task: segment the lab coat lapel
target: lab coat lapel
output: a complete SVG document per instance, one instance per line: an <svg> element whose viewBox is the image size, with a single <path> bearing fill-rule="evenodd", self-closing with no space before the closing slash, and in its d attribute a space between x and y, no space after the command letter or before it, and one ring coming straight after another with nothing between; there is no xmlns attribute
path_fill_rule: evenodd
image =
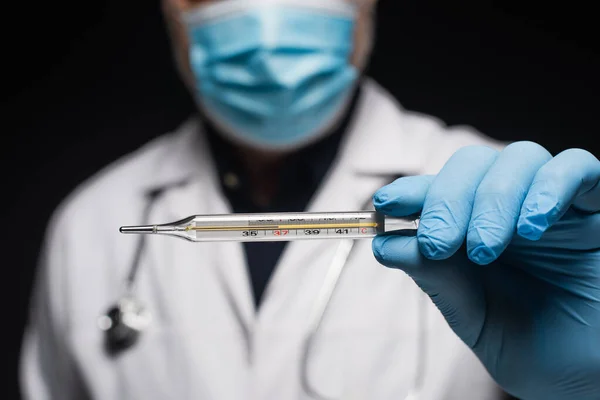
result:
<svg viewBox="0 0 600 400"><path fill-rule="evenodd" d="M165 219L157 222L172 222L196 214L226 214L231 212L227 201L221 194L219 183L213 160L198 122L191 120L176 139L157 172L157 181L164 185L173 182L185 182L178 187L169 191L160 203L163 210L160 214ZM227 242L213 243L202 245L180 241L176 239L166 238L169 242L162 246L176 247L179 251L170 251L169 258L174 265L188 265L192 262L198 268L213 268L218 280L230 303L231 311L237 321L241 324L240 328L246 333L250 332L254 319L254 306L243 249L240 243ZM169 274L168 268L162 268L162 274ZM209 250L204 254L198 250L202 247ZM179 307L190 308L180 303Z"/></svg>

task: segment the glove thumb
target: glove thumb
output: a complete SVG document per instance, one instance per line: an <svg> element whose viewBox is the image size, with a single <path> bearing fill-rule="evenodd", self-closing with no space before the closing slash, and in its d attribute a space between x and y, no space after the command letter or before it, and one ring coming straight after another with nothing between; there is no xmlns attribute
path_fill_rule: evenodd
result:
<svg viewBox="0 0 600 400"><path fill-rule="evenodd" d="M415 282L431 299L441 312L452 329L471 349L476 345L484 325L486 306L482 278L482 268L470 262L466 256L466 252L460 251L449 259L436 261L426 258L420 250L417 237L401 233L380 235L373 240L372 248L375 258L385 266L402 270L410 276ZM401 178L377 192L374 197L374 204L377 210L384 214L399 217L411 215L421 211L430 185L434 177L430 176L417 176Z"/></svg>

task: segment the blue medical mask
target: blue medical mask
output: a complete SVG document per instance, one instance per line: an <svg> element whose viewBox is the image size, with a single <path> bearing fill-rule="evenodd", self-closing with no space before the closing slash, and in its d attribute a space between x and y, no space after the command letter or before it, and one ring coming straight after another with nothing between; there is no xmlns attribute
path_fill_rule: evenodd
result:
<svg viewBox="0 0 600 400"><path fill-rule="evenodd" d="M188 28L190 43L190 65L196 80L196 97L205 114L226 136L253 147L274 150L298 148L327 133L340 118L350 101L358 73L350 63L356 12L355 6L343 0L226 0L198 7L182 16Z"/></svg>

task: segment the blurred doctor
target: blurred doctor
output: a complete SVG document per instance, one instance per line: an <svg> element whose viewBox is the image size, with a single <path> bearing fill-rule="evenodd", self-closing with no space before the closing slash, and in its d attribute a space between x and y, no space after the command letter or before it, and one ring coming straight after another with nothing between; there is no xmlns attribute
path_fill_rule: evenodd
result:
<svg viewBox="0 0 600 400"><path fill-rule="evenodd" d="M475 203L469 198L496 157L516 157L530 164L547 159L539 145L517 144L511 151L467 128L449 128L433 118L405 111L387 92L363 74L372 44L374 0L163 0L179 72L198 102L198 114L174 131L155 140L100 172L77 190L57 209L49 228L37 280L30 324L24 343L21 370L23 389L29 399L403 399L502 399L505 395L489 374L517 394L538 393L490 367L499 353L478 353L470 331L463 329L460 310L472 310L414 271L421 259L405 256L411 245L390 241L336 241L194 244L167 238L148 238L142 247L137 238L119 235L119 225L165 222L195 214L284 211L337 211L370 209L376 191L375 205L384 212L401 215L421 210L430 185L448 198L447 209ZM116 349L107 348L107 332L97 328L97 318L123 296L133 264L136 274L128 290L152 316L138 338ZM429 244L429 258L446 259L459 249L467 233ZM448 286L458 290L469 289L459 278L440 271ZM413 267L408 274L379 266L378 261L397 268ZM424 217L423 229L445 231ZM455 224L467 227L460 209ZM431 180L442 168L441 183ZM402 176L409 176L384 189L377 191Z"/></svg>

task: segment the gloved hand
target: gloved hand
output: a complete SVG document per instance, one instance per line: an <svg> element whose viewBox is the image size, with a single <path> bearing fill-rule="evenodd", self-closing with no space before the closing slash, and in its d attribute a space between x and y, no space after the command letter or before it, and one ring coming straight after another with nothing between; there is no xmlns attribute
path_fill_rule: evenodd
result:
<svg viewBox="0 0 600 400"><path fill-rule="evenodd" d="M567 150L553 158L543 147L530 142L518 142L500 152L484 147L469 147L458 150L438 175L402 178L378 191L373 198L377 210L387 215L404 216L421 212L421 221L416 237L385 235L374 239L373 250L377 259L386 266L402 269L429 295L456 334L473 350L497 382L509 393L523 400L600 399L600 212L600 162L589 152L576 149Z"/></svg>

